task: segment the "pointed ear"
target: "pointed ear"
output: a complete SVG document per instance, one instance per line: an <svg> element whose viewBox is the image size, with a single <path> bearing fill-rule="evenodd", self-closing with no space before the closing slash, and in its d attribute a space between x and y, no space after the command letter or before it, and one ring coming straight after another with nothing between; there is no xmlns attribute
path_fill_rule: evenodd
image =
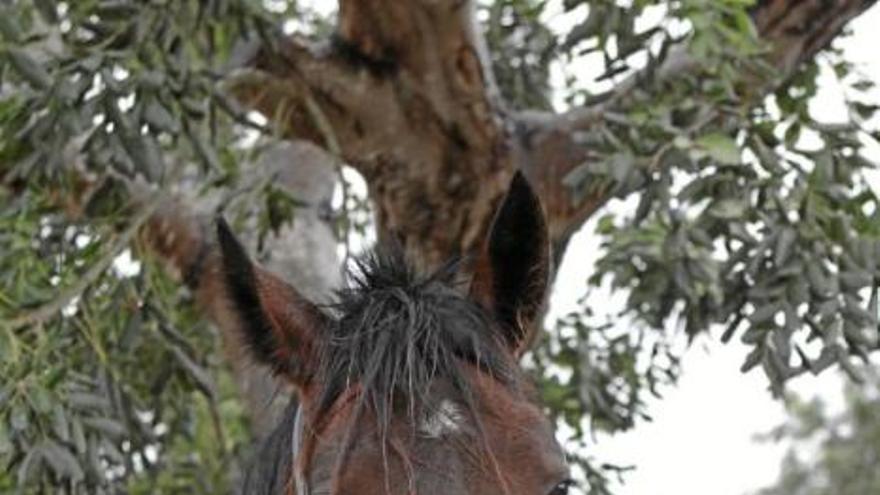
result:
<svg viewBox="0 0 880 495"><path fill-rule="evenodd" d="M548 233L543 212L538 198L521 172L517 171L513 178L508 192L496 214L488 235L481 248L474 271L474 277L470 290L471 297L491 312L501 324L504 340L518 356L522 354L532 342L543 309L550 272L550 250Z"/></svg>
<svg viewBox="0 0 880 495"><path fill-rule="evenodd" d="M240 320L241 336L243 343L248 346L253 357L257 362L270 366L276 374L286 377L295 384L303 385L314 372L317 341L325 327L330 324L330 318L315 305L303 297L297 290L274 275L257 266L251 261L242 245L234 235L224 219L217 218L217 233L221 257L221 265L227 296Z"/></svg>

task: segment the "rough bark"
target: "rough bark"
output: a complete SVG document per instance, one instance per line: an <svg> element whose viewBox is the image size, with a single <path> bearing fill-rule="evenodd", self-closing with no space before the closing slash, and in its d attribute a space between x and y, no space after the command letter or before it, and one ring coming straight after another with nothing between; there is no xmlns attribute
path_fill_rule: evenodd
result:
<svg viewBox="0 0 880 495"><path fill-rule="evenodd" d="M327 138L307 106L310 101L316 103L340 147L342 158L361 172L367 180L382 230L398 232L410 251L427 265L434 265L451 256L469 251L475 246L516 165L510 124L484 60L485 52L468 2L386 1L342 1L337 40L320 47L308 47L301 40L289 39L280 56L264 53L253 61L275 87L296 88L285 92L268 90L264 80L260 91L245 83L239 93L242 100L269 116L279 115L278 108L290 109L279 116L288 133L327 145Z"/></svg>
<svg viewBox="0 0 880 495"><path fill-rule="evenodd" d="M577 200L561 181L572 169L591 160L590 150L578 136L595 129L607 111L625 111L628 94L645 79L642 73L621 84L604 103L560 115L535 112L510 112L499 96L470 2L459 0L341 0L336 39L316 47L294 38L288 39L278 53L261 52L250 62L261 76L241 79L235 90L244 103L279 121L290 136L310 140L326 146L335 140L341 157L360 171L367 179L381 231L394 231L425 265L434 265L450 257L473 251L514 169L522 169L537 188L547 211L550 230L556 245L561 248L570 233L608 199L606 192ZM757 3L752 14L759 33L772 48L771 60L782 78L829 43L847 22L872 5L875 0L766 0ZM672 55L650 77L672 78L700 69L683 52Z"/></svg>

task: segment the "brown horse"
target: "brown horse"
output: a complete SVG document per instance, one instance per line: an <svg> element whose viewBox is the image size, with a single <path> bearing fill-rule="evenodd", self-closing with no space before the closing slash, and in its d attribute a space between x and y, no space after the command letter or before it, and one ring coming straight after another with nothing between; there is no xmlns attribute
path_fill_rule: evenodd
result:
<svg viewBox="0 0 880 495"><path fill-rule="evenodd" d="M324 309L306 300L294 288L254 265L222 219L217 226L228 296L241 321L243 340L257 360L294 385L299 399L262 448L246 477L243 493L305 495L563 495L571 484L565 457L517 362L531 341L541 312L549 275L549 240L540 203L525 179L517 173L472 269L474 277L466 292L455 283L457 263L449 265L428 276L420 276L404 262L400 248L380 249L361 259L335 304Z"/></svg>

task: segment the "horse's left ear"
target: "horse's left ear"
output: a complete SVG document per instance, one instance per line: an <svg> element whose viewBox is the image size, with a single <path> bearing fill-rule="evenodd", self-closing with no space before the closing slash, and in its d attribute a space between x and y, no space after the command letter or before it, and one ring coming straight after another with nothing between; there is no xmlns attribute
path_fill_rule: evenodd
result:
<svg viewBox="0 0 880 495"><path fill-rule="evenodd" d="M541 317L550 274L550 254L549 237L542 208L537 196L521 172L517 171L513 178L508 192L496 214L488 235L483 244L477 259L470 291L471 297L491 312L501 324L504 340L516 355L520 355L528 349L540 324L537 320Z"/></svg>
<svg viewBox="0 0 880 495"><path fill-rule="evenodd" d="M275 374L285 378L297 385L304 386L315 371L318 340L332 320L321 309L301 295L297 290L276 276L253 263L222 217L217 219L217 232L226 295L239 319L240 337L256 361L271 367Z"/></svg>

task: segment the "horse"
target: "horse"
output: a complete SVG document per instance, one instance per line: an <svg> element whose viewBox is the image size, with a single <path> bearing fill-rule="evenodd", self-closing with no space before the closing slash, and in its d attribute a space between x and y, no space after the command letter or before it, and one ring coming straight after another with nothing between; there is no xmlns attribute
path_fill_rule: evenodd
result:
<svg viewBox="0 0 880 495"><path fill-rule="evenodd" d="M276 376L292 385L295 397L277 428L264 442L243 479L243 493L259 495L565 495L572 483L565 455L519 361L537 335L550 273L549 236L540 202L526 179L517 171L487 233L469 264L470 284L462 283L463 261L449 263L430 273L422 274L408 263L399 245L380 246L359 258L333 303L321 305L309 301L293 287L253 262L222 218L217 221L220 267L230 308L240 322L242 343L255 362L268 366Z"/></svg>

